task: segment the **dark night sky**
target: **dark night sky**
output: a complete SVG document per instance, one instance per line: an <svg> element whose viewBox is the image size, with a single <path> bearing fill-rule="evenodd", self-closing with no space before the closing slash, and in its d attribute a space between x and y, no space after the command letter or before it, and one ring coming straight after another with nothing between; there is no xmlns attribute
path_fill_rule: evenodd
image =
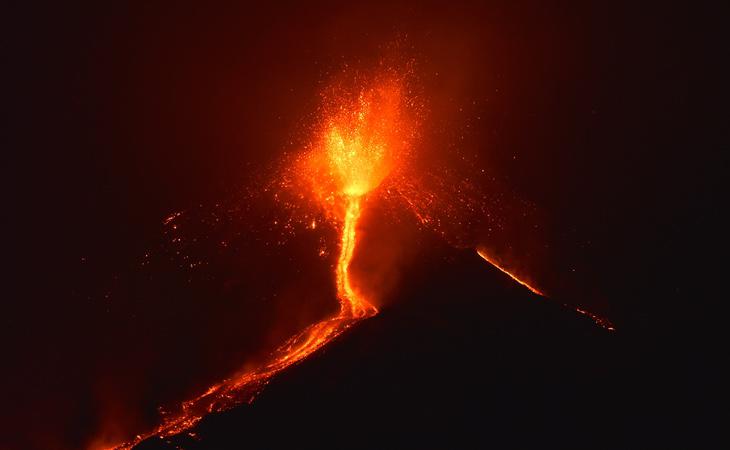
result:
<svg viewBox="0 0 730 450"><path fill-rule="evenodd" d="M260 230L276 212L267 204L244 205L242 190L254 185L298 138L317 104L321 84L344 63L365 67L376 60L384 43L403 38L413 49L431 111L427 125L432 147L466 133L462 146L475 153L510 195L534 206L539 232L514 231L503 236L517 254L541 247L526 265L564 296L583 295L583 304L606 313L619 329L611 335L556 303L537 301L468 251L452 249L427 232L420 232L393 298L378 317L363 323L325 352L278 377L255 404L204 421L199 443L185 443L191 448L273 448L283 444L379 447L495 445L514 446L645 448L711 444L720 426L715 389L717 307L722 297L721 179L727 170L720 91L724 12L712 8L607 2L601 5L530 2L351 4L347 2L261 8L233 4L124 2L120 6L94 4L9 6L4 73L7 100L4 130L7 256L3 319L3 449L84 448L102 432L127 434L143 431L156 422L156 406L180 401L236 369L250 356L328 311L332 289L326 264L308 251L317 245L317 236L299 236L284 249L269 249ZM204 242L188 250L211 264L199 272L178 269L161 222L176 211L186 211L187 236L200 236ZM308 293L313 311L290 307L295 291ZM230 237L235 247L224 253L205 243ZM223 226L206 225L214 213L227 217ZM154 254L150 266L140 267L146 252ZM342 441L362 432L360 442Z"/></svg>

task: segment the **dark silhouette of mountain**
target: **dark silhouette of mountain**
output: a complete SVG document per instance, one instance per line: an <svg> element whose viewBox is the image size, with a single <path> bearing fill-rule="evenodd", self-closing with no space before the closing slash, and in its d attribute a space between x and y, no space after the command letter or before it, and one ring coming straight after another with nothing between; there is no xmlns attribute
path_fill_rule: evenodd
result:
<svg viewBox="0 0 730 450"><path fill-rule="evenodd" d="M707 436L696 435L699 399L693 397L693 383L677 374L674 362L655 352L648 356L639 337L620 327L614 334L595 325L591 320L554 302L536 297L468 250L452 250L430 256L423 269L408 276L401 296L372 319L366 320L308 359L276 377L253 403L206 417L193 431L195 438L185 434L167 440L151 439L139 445L138 449L333 448L465 448L494 446L498 448L624 448L691 447Z"/></svg>

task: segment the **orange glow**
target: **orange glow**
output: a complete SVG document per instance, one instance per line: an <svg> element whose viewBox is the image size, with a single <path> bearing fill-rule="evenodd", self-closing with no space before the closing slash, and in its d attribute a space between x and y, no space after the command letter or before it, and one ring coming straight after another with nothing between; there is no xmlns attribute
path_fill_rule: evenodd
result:
<svg viewBox="0 0 730 450"><path fill-rule="evenodd" d="M545 297L545 294L536 288L532 286L525 281L521 279L498 264L494 259L489 257L483 250L477 248L477 253L485 260L498 269L509 276L515 281L537 295Z"/></svg>
<svg viewBox="0 0 730 450"><path fill-rule="evenodd" d="M377 313L377 309L357 291L351 282L349 268L356 249L358 224L367 194L375 190L388 175L407 148L405 129L401 80L392 77L385 79L376 79L372 84L361 89L354 102L344 93L326 100L324 119L314 145L290 168L295 174L294 178L307 184L313 196L332 219L341 225L340 253L335 268L335 280L340 310L336 315L311 325L282 344L262 366L241 373L212 386L200 396L182 403L179 414L169 416L155 429L115 448L128 449L153 436L165 438L187 431L209 413L227 410L239 404L252 401L274 375L305 358L331 341L354 324ZM314 229L317 223L313 221L307 225Z"/></svg>

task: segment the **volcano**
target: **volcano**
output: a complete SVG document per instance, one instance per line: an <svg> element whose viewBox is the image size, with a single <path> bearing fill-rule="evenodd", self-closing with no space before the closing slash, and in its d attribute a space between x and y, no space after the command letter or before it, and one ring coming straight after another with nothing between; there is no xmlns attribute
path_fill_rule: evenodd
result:
<svg viewBox="0 0 730 450"><path fill-rule="evenodd" d="M92 5L41 2L9 8L9 99L6 144L5 266L1 450L62 450L124 448L228 449L251 448L717 448L723 439L725 405L719 401L725 290L724 215L727 147L722 60L726 11L720 5L578 2L559 6L536 2L416 2L386 2L209 5L198 2L96 2Z"/></svg>

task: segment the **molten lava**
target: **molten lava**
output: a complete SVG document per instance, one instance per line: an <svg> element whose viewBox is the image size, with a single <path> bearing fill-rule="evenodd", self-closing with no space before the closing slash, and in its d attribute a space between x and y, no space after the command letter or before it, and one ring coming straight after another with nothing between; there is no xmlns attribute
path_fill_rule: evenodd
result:
<svg viewBox="0 0 730 450"><path fill-rule="evenodd" d="M543 297L548 297L543 292L532 286L509 271L496 262L494 258L490 257L485 250L478 248L477 252L482 258L493 266L507 275L515 281L537 295ZM564 307L573 309L576 312L589 318L595 322L595 324L609 331L615 331L614 325L607 319L584 309L566 304L563 304Z"/></svg>
<svg viewBox="0 0 730 450"><path fill-rule="evenodd" d="M128 449L150 437L169 437L190 429L209 413L223 411L245 402L251 402L274 375L305 358L325 345L354 324L377 313L377 309L356 290L350 277L349 268L356 250L358 222L368 194L377 188L403 156L408 147L408 134L413 132L405 129L406 118L401 80L393 76L374 80L371 85L361 88L354 101L343 91L326 99L323 121L314 144L291 169L309 187L321 206L341 227L340 253L335 268L336 289L340 308L336 315L311 325L280 346L262 366L241 373L212 386L203 395L183 403L178 414L166 417L157 428L115 448Z"/></svg>
<svg viewBox="0 0 730 450"><path fill-rule="evenodd" d="M495 261L493 258L489 257L485 251L481 249L477 249L477 253L486 261L507 275L519 284L523 286L535 294L544 297L546 295L536 288L532 286L525 281L519 278L514 274L507 270Z"/></svg>
<svg viewBox="0 0 730 450"><path fill-rule="evenodd" d="M356 293L351 284L349 273L349 266L353 256L357 237L356 231L356 227L360 214L360 197L351 197L348 202L342 233L341 250L337 265L336 274L338 297L347 301L341 301L341 311L340 315L356 318L363 318L371 316L377 313L377 309L370 304L361 296Z"/></svg>

